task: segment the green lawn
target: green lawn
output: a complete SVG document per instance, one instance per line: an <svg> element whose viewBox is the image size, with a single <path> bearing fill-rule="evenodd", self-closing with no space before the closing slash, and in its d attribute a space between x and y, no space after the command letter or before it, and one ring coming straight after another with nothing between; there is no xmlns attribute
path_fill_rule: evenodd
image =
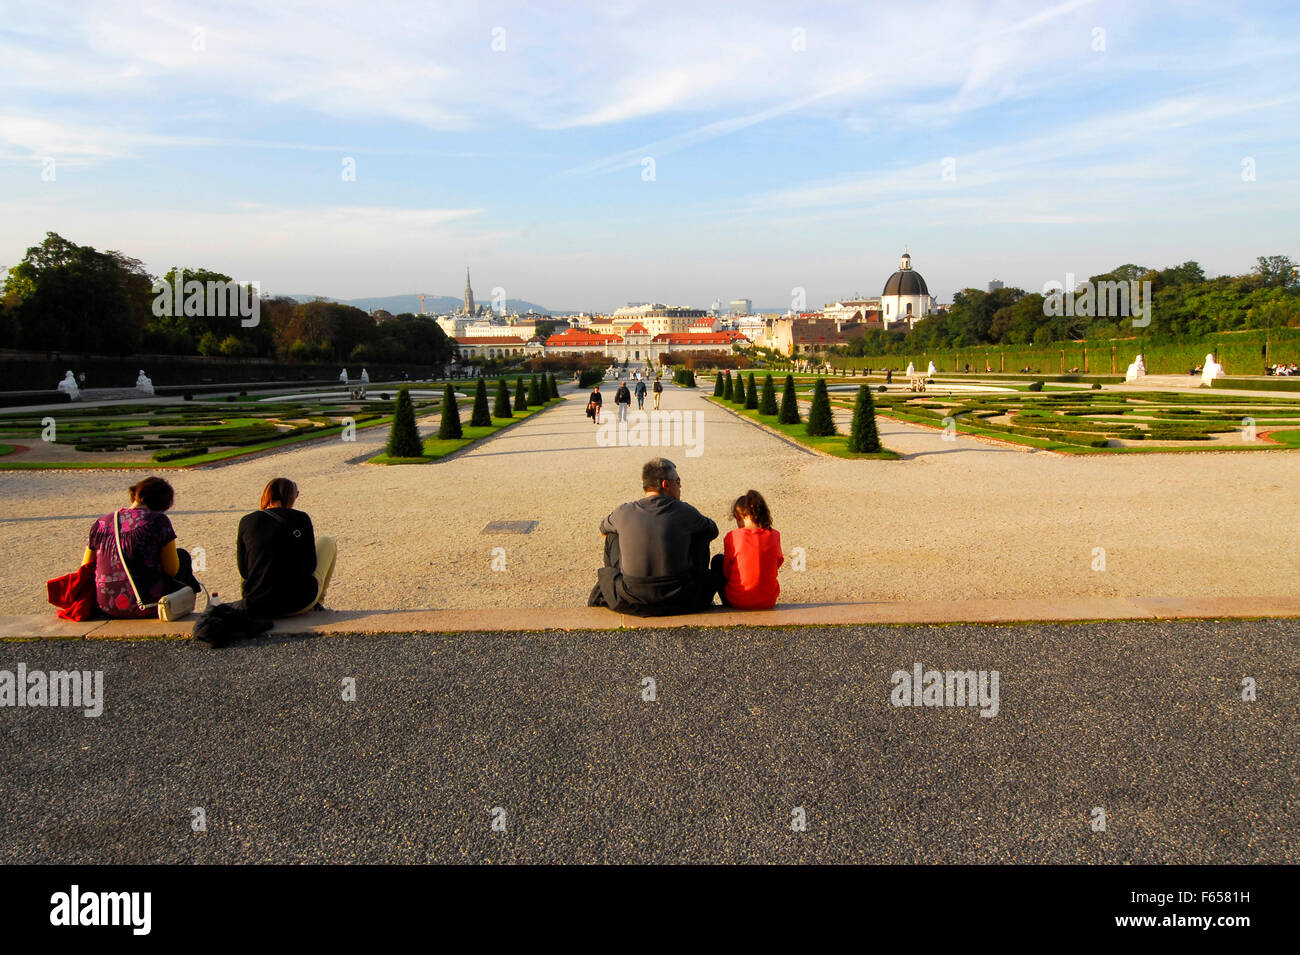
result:
<svg viewBox="0 0 1300 955"><path fill-rule="evenodd" d="M760 415L756 410L740 408L732 402L710 396L707 400L772 429L803 445L837 457L852 459L897 460L902 456L886 448L879 452L862 454L848 451L848 434L839 434L831 436L808 436L805 425L779 424L777 415Z"/></svg>
<svg viewBox="0 0 1300 955"><path fill-rule="evenodd" d="M386 465L426 464L438 460L483 440L541 411L560 403L563 399L551 399L546 404L528 409L522 412L516 411L511 419L494 418L491 426L472 427L466 424L462 425L463 438L457 439L440 439L435 435L423 438L423 456L411 458L395 458L383 453L371 458L368 463ZM465 409L472 409L472 401L460 403L462 421L469 417Z"/></svg>

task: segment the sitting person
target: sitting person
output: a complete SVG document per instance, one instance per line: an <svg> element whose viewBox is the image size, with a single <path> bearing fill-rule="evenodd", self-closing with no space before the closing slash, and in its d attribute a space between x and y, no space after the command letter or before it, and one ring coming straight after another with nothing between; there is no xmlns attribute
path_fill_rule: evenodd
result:
<svg viewBox="0 0 1300 955"><path fill-rule="evenodd" d="M733 503L732 515L738 527L725 536L723 553L712 558L712 570L723 605L741 609L770 609L775 606L780 590L777 572L784 561L779 532L773 529L769 509L762 495L752 489Z"/></svg>
<svg viewBox="0 0 1300 955"><path fill-rule="evenodd" d="M673 462L655 457L642 470L643 498L619 506L601 522L600 529L605 535L605 565L598 573L598 579L587 604L639 616L653 616L697 612L712 605L715 585L709 566L709 543L719 535L717 525L681 499L681 481Z"/></svg>
<svg viewBox="0 0 1300 955"><path fill-rule="evenodd" d="M184 586L189 586L198 594L202 587L193 575L190 554L176 547L176 534L166 513L174 501L174 490L167 481L157 477L147 477L130 488L130 507L99 518L91 529L82 564L95 566L96 603L103 613L112 618L136 619L157 618L157 601ZM118 543L120 537L121 553L129 564L130 580L119 556Z"/></svg>
<svg viewBox="0 0 1300 955"><path fill-rule="evenodd" d="M293 508L299 493L296 484L287 478L276 478L269 482L262 494L259 509L244 516L239 523L237 545L237 565L242 581L243 606L251 613L272 617L292 616L319 608L330 581L337 554L335 540L329 537L315 538L310 515Z"/></svg>

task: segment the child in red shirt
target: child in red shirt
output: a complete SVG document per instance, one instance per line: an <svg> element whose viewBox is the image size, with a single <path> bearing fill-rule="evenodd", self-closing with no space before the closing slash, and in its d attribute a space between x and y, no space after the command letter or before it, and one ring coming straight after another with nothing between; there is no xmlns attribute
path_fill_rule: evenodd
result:
<svg viewBox="0 0 1300 955"><path fill-rule="evenodd" d="M784 560L778 531L773 529L769 509L762 495L754 490L750 490L733 504L733 516L738 527L725 536L723 554L715 555L711 565L718 583L719 594L724 605L740 609L770 609L775 605L780 591L777 573Z"/></svg>

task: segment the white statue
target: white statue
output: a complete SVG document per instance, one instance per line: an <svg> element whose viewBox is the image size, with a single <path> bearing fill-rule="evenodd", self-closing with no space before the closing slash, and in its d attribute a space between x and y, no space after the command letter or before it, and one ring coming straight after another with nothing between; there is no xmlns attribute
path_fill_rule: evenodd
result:
<svg viewBox="0 0 1300 955"><path fill-rule="evenodd" d="M1224 377L1225 374L1223 365L1215 361L1212 352L1205 357L1202 375L1203 384L1208 387L1212 387L1212 382L1214 378Z"/></svg>
<svg viewBox="0 0 1300 955"><path fill-rule="evenodd" d="M338 380L343 383L347 385L348 379L346 368L343 368L340 373Z"/></svg>
<svg viewBox="0 0 1300 955"><path fill-rule="evenodd" d="M1146 376L1147 372L1145 366L1143 354L1138 354L1134 362L1128 366L1126 373L1126 382L1135 380L1142 377Z"/></svg>
<svg viewBox="0 0 1300 955"><path fill-rule="evenodd" d="M915 368L914 363L909 361L909 363L906 369L906 375L911 376L915 374Z"/></svg>
<svg viewBox="0 0 1300 955"><path fill-rule="evenodd" d="M937 373L937 369L933 361L930 361L928 367L927 376L933 376Z"/></svg>
<svg viewBox="0 0 1300 955"><path fill-rule="evenodd" d="M146 375L144 370L140 368L135 386L136 390L148 395L152 395L155 393L153 384L150 378Z"/></svg>
<svg viewBox="0 0 1300 955"><path fill-rule="evenodd" d="M57 390L68 395L71 401L79 399L79 388L72 371L68 370L65 375L64 379L58 383Z"/></svg>
<svg viewBox="0 0 1300 955"><path fill-rule="evenodd" d="M363 367L360 378L361 382L367 384L371 381L367 370Z"/></svg>

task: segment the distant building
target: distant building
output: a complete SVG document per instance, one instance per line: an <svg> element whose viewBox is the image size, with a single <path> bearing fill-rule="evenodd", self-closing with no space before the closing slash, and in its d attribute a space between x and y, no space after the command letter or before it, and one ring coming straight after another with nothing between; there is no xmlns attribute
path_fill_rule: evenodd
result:
<svg viewBox="0 0 1300 955"><path fill-rule="evenodd" d="M748 316L752 311L752 301L748 298L732 300L729 304L729 313L734 316Z"/></svg>
<svg viewBox="0 0 1300 955"><path fill-rule="evenodd" d="M458 360L467 360L478 357L489 358L522 357L525 353L526 341L522 338L516 335L508 336L468 337L457 339L455 345Z"/></svg>
<svg viewBox="0 0 1300 955"><path fill-rule="evenodd" d="M988 292L991 293L997 290L1004 288L1004 283L1000 280L994 279L989 282L987 288Z"/></svg>
<svg viewBox="0 0 1300 955"><path fill-rule="evenodd" d="M909 330L916 322L935 310L936 304L929 292L924 278L912 268L910 254L905 251L901 258L899 267L886 282L880 298L883 308L882 319L885 328L906 323Z"/></svg>

